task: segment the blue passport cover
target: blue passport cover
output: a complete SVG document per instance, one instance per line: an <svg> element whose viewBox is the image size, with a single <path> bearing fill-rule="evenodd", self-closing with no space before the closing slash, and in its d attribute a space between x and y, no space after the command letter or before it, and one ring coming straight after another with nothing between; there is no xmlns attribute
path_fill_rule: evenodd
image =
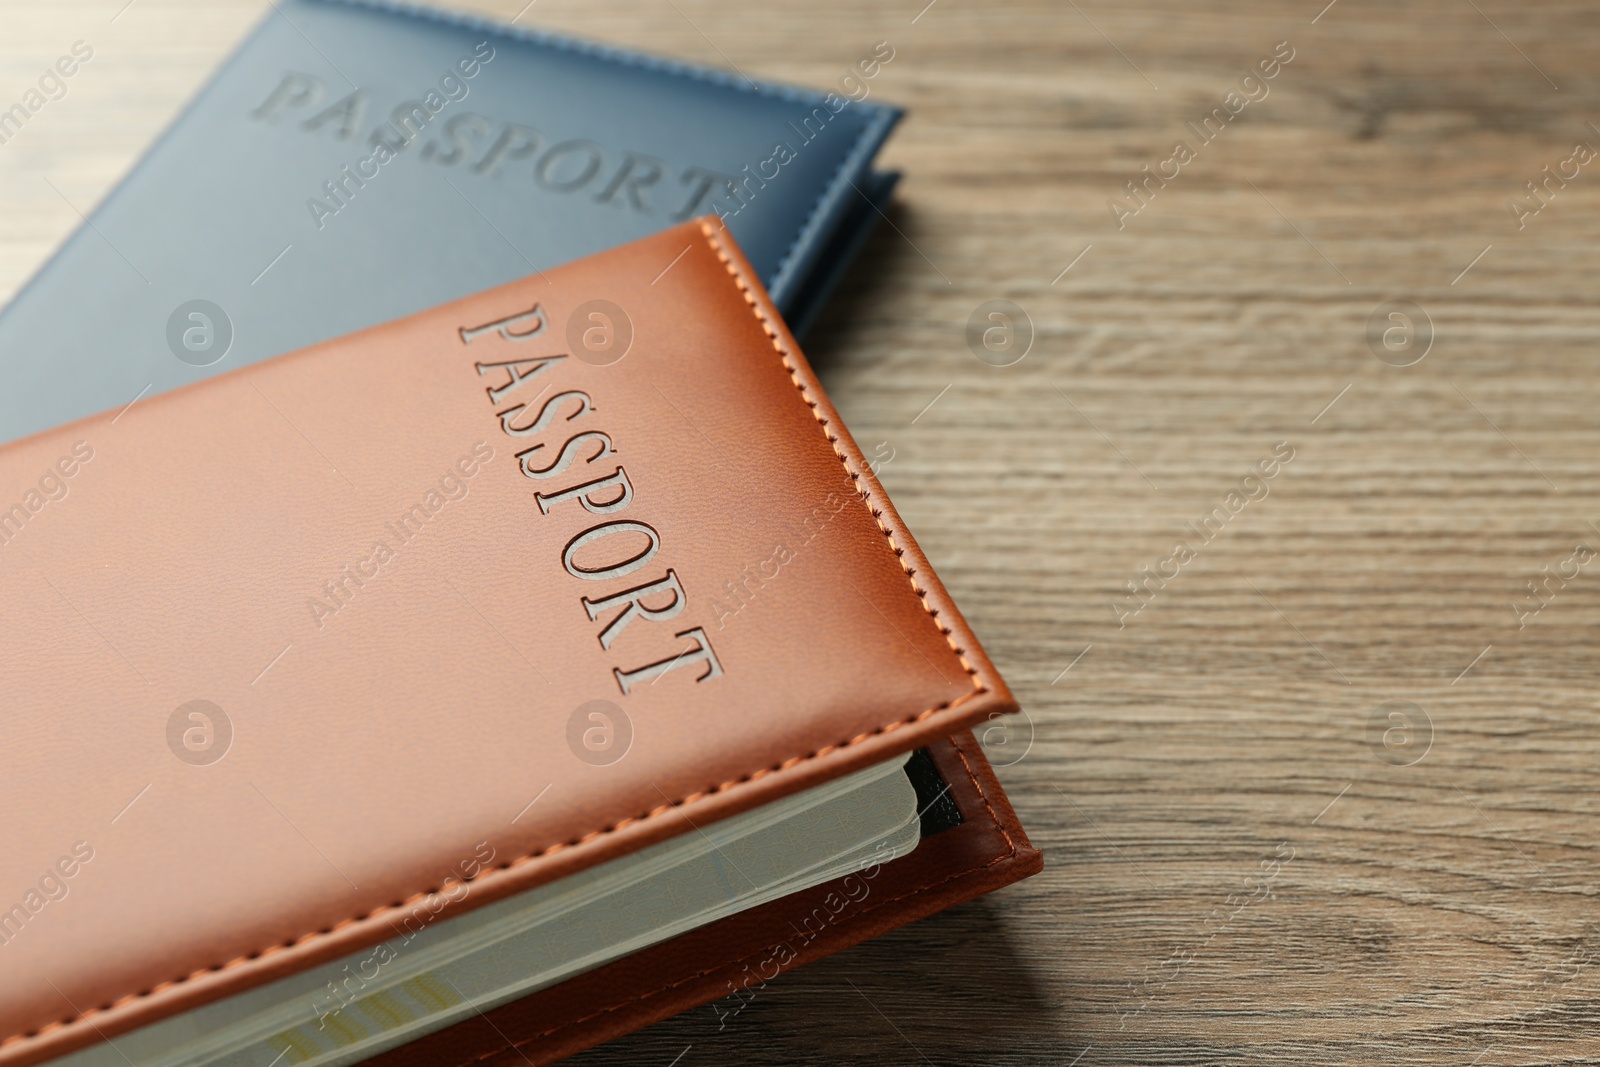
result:
<svg viewBox="0 0 1600 1067"><path fill-rule="evenodd" d="M872 159L902 112L844 94L797 89L450 13L368 0L276 0L272 11L142 160L0 315L0 443L231 369L393 319L641 237L698 214L719 213L792 325L808 321L887 199L896 176L872 172Z"/></svg>

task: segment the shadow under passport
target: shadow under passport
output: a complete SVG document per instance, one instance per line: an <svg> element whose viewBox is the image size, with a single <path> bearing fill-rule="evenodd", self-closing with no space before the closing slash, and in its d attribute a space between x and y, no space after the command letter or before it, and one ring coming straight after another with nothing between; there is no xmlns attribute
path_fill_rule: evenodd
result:
<svg viewBox="0 0 1600 1067"><path fill-rule="evenodd" d="M642 1064L679 1067L739 1063L789 1067L820 1064L885 1063L995 1064L1005 1060L1004 1050L1018 1046L1017 1035L1038 1033L1039 1021L1054 1011L1016 950L1004 903L979 898L785 974L752 995L736 1016L714 1001L564 1061L576 1067L635 1067Z"/></svg>
<svg viewBox="0 0 1600 1067"><path fill-rule="evenodd" d="M827 386L826 371L843 360L840 354L859 338L863 325L870 324L874 313L871 309L882 304L896 280L927 266L896 228L907 230L910 210L898 201L893 201L884 208L889 223L879 217L878 223L800 340L802 349Z"/></svg>

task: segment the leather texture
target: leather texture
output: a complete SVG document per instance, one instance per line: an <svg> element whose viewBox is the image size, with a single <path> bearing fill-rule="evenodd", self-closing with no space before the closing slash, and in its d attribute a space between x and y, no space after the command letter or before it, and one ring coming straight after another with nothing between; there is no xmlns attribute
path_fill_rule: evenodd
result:
<svg viewBox="0 0 1600 1067"><path fill-rule="evenodd" d="M870 164L901 112L868 99L785 87L469 17L359 0L276 0L265 19L136 167L0 315L0 443L386 321L630 241L707 212L720 211L782 312L809 321L856 238L880 221L866 199L883 192ZM172 340L189 326L187 305L203 299L222 311L231 340L180 358ZM392 161L373 160L377 138L400 147Z"/></svg>
<svg viewBox="0 0 1600 1067"><path fill-rule="evenodd" d="M37 435L0 449L0 561L12 623L0 638L0 705L8 709L8 743L0 753L0 810L10 811L5 866L16 877L46 876L80 843L90 849L61 898L20 897L22 909L0 944L0 1065L28 1064L390 938L415 909L471 909L924 745L1016 705L893 509L742 254L710 217L451 304ZM470 879L465 901L440 891L487 842L497 859ZM590 745L593 701L603 701L614 747Z"/></svg>
<svg viewBox="0 0 1600 1067"><path fill-rule="evenodd" d="M671 1016L697 1008L708 1041L725 1027L756 1024L739 1016L766 986L789 970L1041 871L1043 855L1032 847L972 734L965 732L931 744L928 750L964 820L960 825L923 840L912 854L730 917L368 1060L372 1067L515 1067L520 1064L547 1064Z"/></svg>

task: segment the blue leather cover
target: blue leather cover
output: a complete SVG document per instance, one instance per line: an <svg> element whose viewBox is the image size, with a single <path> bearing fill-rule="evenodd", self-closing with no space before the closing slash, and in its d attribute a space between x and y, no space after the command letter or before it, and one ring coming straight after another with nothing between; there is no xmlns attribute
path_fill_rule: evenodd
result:
<svg viewBox="0 0 1600 1067"><path fill-rule="evenodd" d="M901 112L843 95L754 83L733 75L464 17L368 0L275 0L275 8L141 162L0 315L0 443L246 364L411 313L646 235L697 214L719 211L781 310L805 324L871 224L894 179L871 171L871 161Z"/></svg>

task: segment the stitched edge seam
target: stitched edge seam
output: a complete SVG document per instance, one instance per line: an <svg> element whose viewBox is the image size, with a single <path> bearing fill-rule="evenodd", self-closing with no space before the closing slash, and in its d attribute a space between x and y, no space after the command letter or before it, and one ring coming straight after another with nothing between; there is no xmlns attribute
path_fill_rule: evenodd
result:
<svg viewBox="0 0 1600 1067"><path fill-rule="evenodd" d="M771 946L765 946L750 955L724 963L639 995L631 999L552 1029L480 1055L456 1066L465 1067L504 1053L517 1050L528 1044L591 1021L596 1018L628 1008L634 1004L671 991L681 986L722 970L754 960L769 950ZM926 884L879 903L852 916L852 920L859 920L874 912L905 900L939 888L949 883L1014 859L1017 853L1013 851L990 860L985 863L950 875L940 881Z"/></svg>
<svg viewBox="0 0 1600 1067"><path fill-rule="evenodd" d="M635 825L643 823L727 791L738 786L854 746L868 740L920 722L944 710L950 710L987 691L980 687L953 701L947 701L909 717L856 736L844 742L829 745L685 797L670 804L661 805L641 815L626 818L572 840L557 843L506 862L465 882L481 884L505 872ZM30 1031L0 1040L0 1049L41 1038L57 1031L81 1024L131 1002L154 996L207 975L233 969L322 938L350 926L368 922L405 909L436 894L439 890L433 887L396 902L217 965L198 969L187 975L159 983L146 990L125 995L116 1000Z"/></svg>
<svg viewBox="0 0 1600 1067"><path fill-rule="evenodd" d="M1017 854L1019 847L1012 838L1004 820L999 818L979 777L973 770L962 745L957 741L951 740L954 750L969 778L975 787L991 821L996 825L1012 856Z"/></svg>
<svg viewBox="0 0 1600 1067"><path fill-rule="evenodd" d="M769 950L770 946L765 946L746 956L721 963L663 986L653 989L551 1029L478 1055L472 1059L459 1063L455 1067L468 1067L509 1051L519 1050L524 1046L631 1006L717 972L747 963ZM958 743L955 750L968 776L990 816L1000 831L1010 851L981 864L954 873L939 881L918 886L888 900L884 900L853 915L850 921L857 921L883 908L936 889L953 881L1015 859L1020 850L994 811L987 793L980 779L973 771Z"/></svg>
<svg viewBox="0 0 1600 1067"><path fill-rule="evenodd" d="M829 428L829 420L818 410L819 404L811 395L805 382L801 379L779 334L757 301L749 285L722 246L711 226L703 220L698 224L712 250L728 271L781 360L782 364L842 465L869 509L879 530L886 538L919 601L972 681L975 692L968 697L985 691L977 669L966 657L965 652L954 639L953 632L939 620L939 610L928 603L927 591L917 584L915 570L905 561L904 550L896 541L894 534L884 522L882 510L872 505L872 491L860 485L861 476L840 446L839 439Z"/></svg>
<svg viewBox="0 0 1600 1067"><path fill-rule="evenodd" d="M480 883L545 857L653 819L742 785L920 722L940 712L952 709L987 692L975 667L938 617L940 611L928 603L926 590L917 584L914 569L904 559L904 551L882 518L882 510L872 506L871 491L858 485L862 474L854 469L795 367L778 334L754 296L749 285L706 222L698 224L711 250L725 267L778 354L782 364L862 498L888 542L922 606L973 683L972 692L841 742L789 759L609 825L572 840L556 843L506 862L467 881ZM57 1031L82 1024L126 1004L154 996L210 974L221 973L326 937L340 930L398 912L439 892L433 887L396 902L222 963L205 967L35 1029L0 1039L0 1050L38 1040ZM983 796L992 819L995 812Z"/></svg>
<svg viewBox="0 0 1600 1067"><path fill-rule="evenodd" d="M791 271L802 246L815 240L821 223L824 206L831 201L837 203L844 195L842 183L848 183L859 194L865 196L845 174L846 168L860 172L865 158L878 147L895 117L889 111L881 111L864 126L851 149L843 158L818 197L776 269L770 290L784 291L789 284Z"/></svg>

